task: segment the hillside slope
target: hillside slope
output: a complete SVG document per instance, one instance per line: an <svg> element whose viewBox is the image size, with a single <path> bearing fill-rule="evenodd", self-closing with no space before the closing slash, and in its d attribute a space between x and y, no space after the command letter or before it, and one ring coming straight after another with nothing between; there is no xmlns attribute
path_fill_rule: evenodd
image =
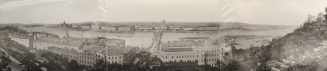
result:
<svg viewBox="0 0 327 71"><path fill-rule="evenodd" d="M327 55L327 47L327 24L326 19L325 21L323 17L318 17L316 20L307 22L293 32L286 35L285 36L278 39L273 40L270 44L266 49L262 50L261 57L263 62L267 63L267 66L271 66L269 67L273 69L272 70L276 69L284 71L325 71L327 67Z"/></svg>

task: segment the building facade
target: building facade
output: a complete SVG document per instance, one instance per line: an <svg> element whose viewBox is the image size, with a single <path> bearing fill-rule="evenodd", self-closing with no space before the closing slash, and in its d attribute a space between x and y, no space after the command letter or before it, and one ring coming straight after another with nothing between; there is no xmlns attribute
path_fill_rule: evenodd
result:
<svg viewBox="0 0 327 71"><path fill-rule="evenodd" d="M221 57L224 52L226 52L226 49L222 49L227 46L223 45L223 44L218 47L214 47L206 44L204 43L207 42L209 38L207 37L183 37L185 38L180 38L180 40L178 41L168 41L167 44L164 44L160 47L163 49L159 52L159 56L163 62L195 62L199 65L204 65L206 64L212 66L217 66L217 61L221 60L222 59Z"/></svg>
<svg viewBox="0 0 327 71"><path fill-rule="evenodd" d="M45 50L61 55L64 57L68 58L69 60L73 60L77 61L80 65L91 66L93 66L96 62L98 60L104 60L109 63L114 64L123 64L124 62L124 55L122 54L107 54L105 53L106 49L112 46L116 46L123 47L125 46L125 40L117 39L107 39L101 38L103 39L97 38L68 38L48 37L41 37L36 39L36 37L24 38L16 38L19 36L11 36L15 41L19 41L18 43L22 44L26 46L33 46L30 48L33 48ZM107 48L98 48L88 47L93 49L92 51L90 50L83 50L83 45L86 49L86 46L82 44L86 44L87 41L92 42L100 43L104 43L106 47ZM121 51L116 51L119 52Z"/></svg>

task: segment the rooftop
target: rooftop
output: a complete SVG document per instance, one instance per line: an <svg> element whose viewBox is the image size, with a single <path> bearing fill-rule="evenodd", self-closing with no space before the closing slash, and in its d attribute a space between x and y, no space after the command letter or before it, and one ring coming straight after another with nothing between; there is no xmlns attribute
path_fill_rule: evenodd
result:
<svg viewBox="0 0 327 71"><path fill-rule="evenodd" d="M167 52L184 52L193 51L193 49L191 48L169 48L162 51Z"/></svg>
<svg viewBox="0 0 327 71"><path fill-rule="evenodd" d="M209 39L209 37L182 37L184 38L179 38L182 39Z"/></svg>
<svg viewBox="0 0 327 71"><path fill-rule="evenodd" d="M164 44L162 44L161 48L162 46L162 51L165 52L185 52L192 51L194 50L190 47L192 46L178 46L180 45L176 46L178 45L174 46L168 45L168 43Z"/></svg>
<svg viewBox="0 0 327 71"><path fill-rule="evenodd" d="M193 43L186 41L168 41L168 47L191 47L191 44Z"/></svg>
<svg viewBox="0 0 327 71"><path fill-rule="evenodd" d="M116 55L122 55L127 53L133 49L137 48L135 47L130 47L126 46L128 47L124 46L126 47L118 46L109 46L111 47L106 47L106 48L101 50L100 53L102 54L111 56Z"/></svg>

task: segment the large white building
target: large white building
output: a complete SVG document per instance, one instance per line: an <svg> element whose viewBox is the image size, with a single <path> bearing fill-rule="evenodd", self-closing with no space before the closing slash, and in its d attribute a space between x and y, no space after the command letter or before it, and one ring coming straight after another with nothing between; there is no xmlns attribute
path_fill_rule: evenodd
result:
<svg viewBox="0 0 327 71"><path fill-rule="evenodd" d="M76 60L79 64L89 66L93 66L96 62L98 60L104 60L112 64L120 64L124 63L124 55L107 55L98 53L88 52L84 52L72 49L66 48L51 47L50 46L48 50L55 53L62 55L64 57L68 58L70 60Z"/></svg>
<svg viewBox="0 0 327 71"><path fill-rule="evenodd" d="M194 50L186 51L163 51L159 53L159 56L163 62L196 62L199 64L197 65L202 65L207 64L212 66L216 66L216 62L221 59L221 53L222 55L221 49L217 48L209 48L205 49L201 48L202 49L192 48ZM180 49L182 50L186 49L184 48Z"/></svg>
<svg viewBox="0 0 327 71"><path fill-rule="evenodd" d="M198 65L202 65L207 64L211 66L216 66L218 60L221 60L221 57L223 53L231 49L225 49L228 48L225 44L221 44L219 47L215 46L207 45L207 40L210 38L206 37L184 37L186 38L181 38L180 41L169 41L166 43L162 44L161 49L158 56L160 57L163 62L197 62Z"/></svg>
<svg viewBox="0 0 327 71"><path fill-rule="evenodd" d="M93 66L96 62L96 60L104 60L110 63L115 64L123 64L124 62L124 54L128 52L130 50L134 48L135 47L126 47L125 44L125 40L119 39L115 39L95 38L72 38L66 37L68 38L48 37L43 37L35 39L21 38L17 36L11 36L11 38L19 43L24 45L27 46L31 46L32 43L32 48L47 50L61 55L64 57L68 58L70 60L76 60L79 64L89 66ZM34 40L31 42L29 41Z"/></svg>

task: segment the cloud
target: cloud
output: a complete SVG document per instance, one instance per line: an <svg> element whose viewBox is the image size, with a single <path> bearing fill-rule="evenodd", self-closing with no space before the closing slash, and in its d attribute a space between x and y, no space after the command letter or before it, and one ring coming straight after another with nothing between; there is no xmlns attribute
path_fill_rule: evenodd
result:
<svg viewBox="0 0 327 71"><path fill-rule="evenodd" d="M24 1L20 1L8 3L4 4L0 10L2 11L0 22L9 22L28 23L58 23L64 21L73 22L94 21L102 19L103 17L99 8L98 2L94 0L22 0Z"/></svg>
<svg viewBox="0 0 327 71"><path fill-rule="evenodd" d="M9 0L11 1L7 0L4 0L2 4L0 4L0 10L5 10L3 11L14 9L20 7L31 5L42 3L53 2L57 2L66 1L68 0Z"/></svg>
<svg viewBox="0 0 327 71"><path fill-rule="evenodd" d="M1 4L0 7L1 14L0 15L0 22L7 22L30 23L57 23L63 21L73 22L94 21L160 21L165 18L168 21L232 21L249 23L260 24L302 24L305 18L310 14L314 15L318 13L323 11L327 4L327 0L20 0L16 1L12 1Z"/></svg>
<svg viewBox="0 0 327 71"><path fill-rule="evenodd" d="M238 13L238 15L236 19L240 22L244 22L258 24L268 24L287 25L298 25L302 24L305 20L305 19L309 14L314 15L318 14L318 13L323 11L324 7L326 7L327 5L327 1L325 0L253 0L247 1L247 2L243 0L245 2L236 2L234 5Z"/></svg>
<svg viewBox="0 0 327 71"><path fill-rule="evenodd" d="M21 1L19 0L1 0L0 3L0 5L5 3L17 1Z"/></svg>

